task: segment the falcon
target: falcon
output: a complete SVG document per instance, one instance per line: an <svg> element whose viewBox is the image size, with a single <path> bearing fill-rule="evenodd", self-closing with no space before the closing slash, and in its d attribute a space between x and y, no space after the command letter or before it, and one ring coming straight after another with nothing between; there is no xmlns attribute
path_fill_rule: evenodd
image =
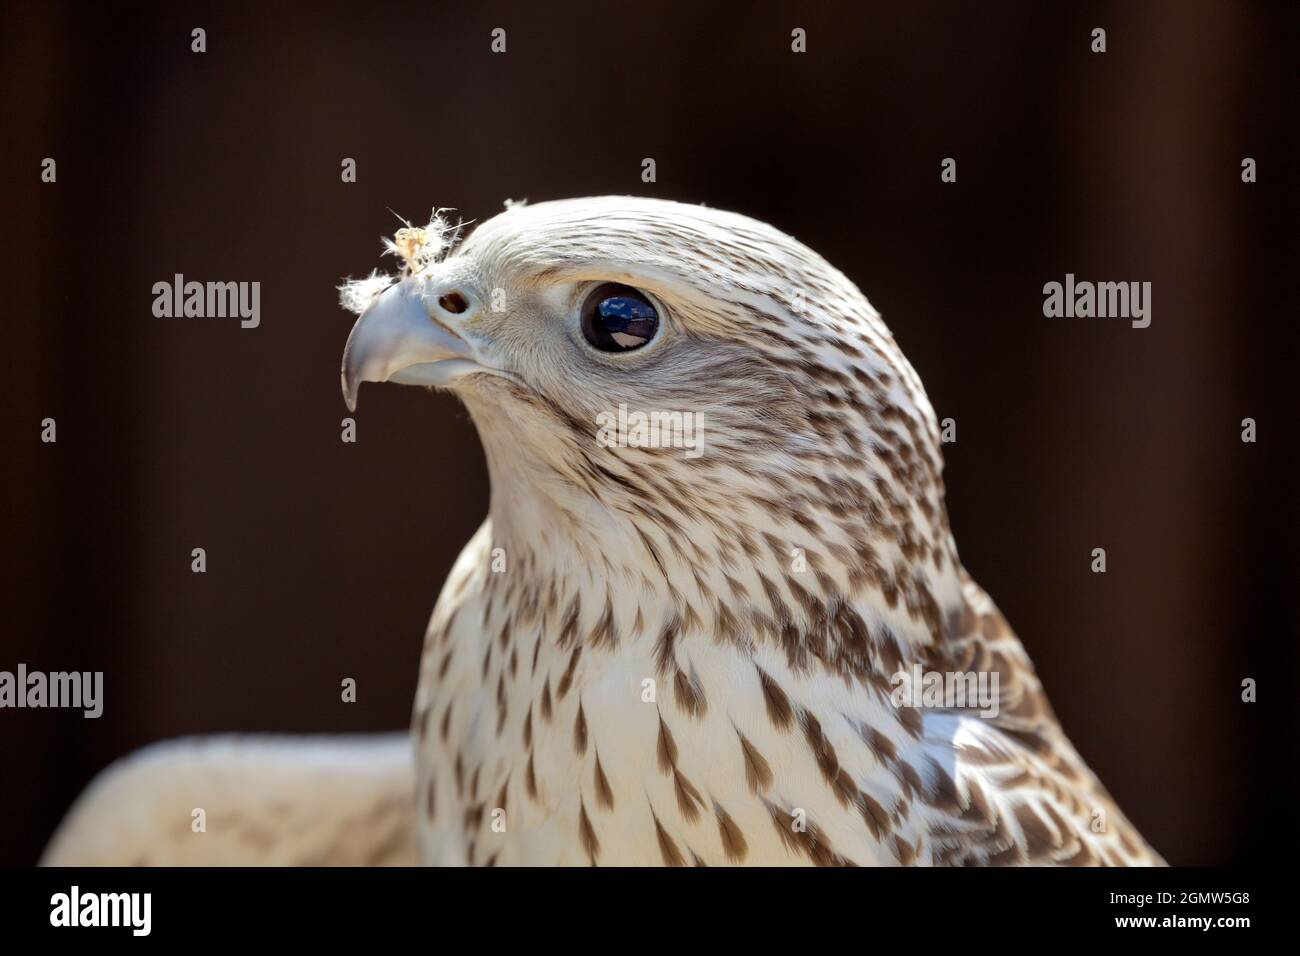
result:
<svg viewBox="0 0 1300 956"><path fill-rule="evenodd" d="M360 780L364 746L348 751L351 808L331 815L320 785L295 785L294 745L263 761L285 780L248 791L237 811L265 827L266 861L302 862L279 845L274 816L259 810L278 793L317 802L309 817L323 831L349 834L349 859L364 859L372 846L401 849L403 812L421 862L448 865L1145 865L1161 863L1064 736L1025 650L995 605L961 567L945 509L939 429L920 380L874 308L850 280L810 249L770 226L734 213L647 198L605 197L512 205L465 236L438 212L426 228L404 228L389 245L402 268L345 284L342 303L360 314L344 349L341 385L350 409L363 381L448 389L461 398L480 433L491 481L490 515L451 569L426 631L406 767L389 741L387 768ZM154 762L117 768L118 791L130 793L132 776L151 773L155 789L171 787ZM223 760L172 754L184 773L220 778ZM104 797L79 809L82 824L111 815ZM384 819L377 806L396 814L386 826L338 828L339 820ZM676 422L691 422L691 442L674 442ZM78 840L65 832L63 858L75 857Z"/></svg>

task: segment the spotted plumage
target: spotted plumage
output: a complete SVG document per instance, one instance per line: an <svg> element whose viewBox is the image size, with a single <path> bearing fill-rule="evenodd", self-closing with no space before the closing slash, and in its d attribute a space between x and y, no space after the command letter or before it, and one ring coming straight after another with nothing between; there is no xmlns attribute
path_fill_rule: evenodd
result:
<svg viewBox="0 0 1300 956"><path fill-rule="evenodd" d="M947 520L937 422L919 380L874 309L848 279L803 245L760 222L715 210L643 199L600 198L510 207L470 233L437 217L424 229L405 228L387 248L402 260L400 272L347 283L342 301L361 314L344 351L343 386L350 405L365 379L450 388L465 402L483 440L492 484L490 515L450 572L426 634L409 747L401 741L245 739L177 742L133 756L105 772L73 808L45 854L52 863L406 863L497 865L1118 865L1160 863L1065 738L1023 648L992 602L962 569ZM598 425L616 410L699 416L701 442L683 447L601 439ZM898 677L912 672L985 676L991 696L977 701L899 701ZM191 825L194 807L207 808L209 831Z"/></svg>
<svg viewBox="0 0 1300 956"><path fill-rule="evenodd" d="M447 580L428 629L414 714L420 845L425 862L459 864L727 865L1134 864L1159 862L1064 737L1023 648L993 604L962 569L948 524L937 423L920 381L875 310L849 280L808 248L761 222L710 209L645 199L612 197L512 206L418 268L348 286L345 299L362 312L344 360L350 401L362 379L451 387L463 400L481 434L492 481L490 517L464 550ZM600 283L623 283L659 306L661 331L648 345L608 356L585 344L576 328L584 294ZM703 424L703 453L599 443L595 423L622 404L640 410L696 413ZM996 717L958 708L898 706L891 697L897 675L915 665L928 671L997 674ZM454 315L436 304L453 291L470 306Z"/></svg>

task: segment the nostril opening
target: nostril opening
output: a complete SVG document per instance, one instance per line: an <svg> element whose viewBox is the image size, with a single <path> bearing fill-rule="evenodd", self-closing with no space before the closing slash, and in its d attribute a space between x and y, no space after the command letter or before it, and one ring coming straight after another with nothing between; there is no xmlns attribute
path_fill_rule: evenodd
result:
<svg viewBox="0 0 1300 956"><path fill-rule="evenodd" d="M451 314L461 314L465 312L469 309L469 303L465 296L458 292L453 292L442 295L438 300L439 306Z"/></svg>

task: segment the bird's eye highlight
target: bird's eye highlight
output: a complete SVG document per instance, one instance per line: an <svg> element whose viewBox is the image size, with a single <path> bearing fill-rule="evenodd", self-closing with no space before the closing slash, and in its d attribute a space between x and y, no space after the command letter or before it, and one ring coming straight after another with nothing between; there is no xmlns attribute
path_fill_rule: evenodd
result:
<svg viewBox="0 0 1300 956"><path fill-rule="evenodd" d="M631 287L615 283L605 283L591 290L582 306L581 327L583 336L591 346L603 352L618 353L631 351L641 347L654 338L659 325L659 317L655 307L644 294Z"/></svg>

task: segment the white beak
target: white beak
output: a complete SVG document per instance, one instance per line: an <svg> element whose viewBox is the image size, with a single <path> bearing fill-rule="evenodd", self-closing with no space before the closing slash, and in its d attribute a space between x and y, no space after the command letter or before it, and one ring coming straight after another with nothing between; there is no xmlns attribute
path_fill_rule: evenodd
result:
<svg viewBox="0 0 1300 956"><path fill-rule="evenodd" d="M399 282L385 290L355 323L345 346L341 374L343 394L349 410L354 412L360 383L365 381L434 386L446 385L468 372L485 370L477 362L469 343L433 318L425 307L418 283Z"/></svg>

